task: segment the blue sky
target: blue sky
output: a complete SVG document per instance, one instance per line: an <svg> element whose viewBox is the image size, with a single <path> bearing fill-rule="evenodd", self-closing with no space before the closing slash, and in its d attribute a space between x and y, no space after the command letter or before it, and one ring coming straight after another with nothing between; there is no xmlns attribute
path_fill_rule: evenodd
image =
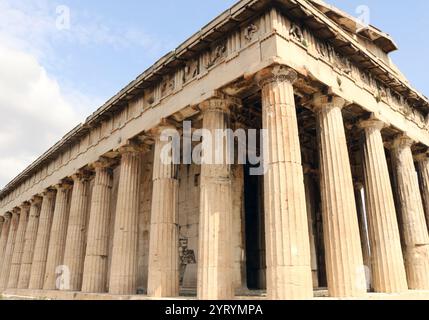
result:
<svg viewBox="0 0 429 320"><path fill-rule="evenodd" d="M60 138L159 58L174 48L235 2L235 0L159 0L155 1L141 0L104 1L98 0L0 0L0 88L0 113L5 123L0 130L0 188ZM332 4L355 16L357 6L365 5L370 8L370 23L392 35L401 49L392 55L394 61L417 89L429 96L429 83L426 79L429 62L429 46L426 33L429 28L429 21L426 16L429 11L429 0L412 0L406 3L388 0L327 0ZM56 12L62 5L70 10L70 27L60 31L55 24L63 11Z"/></svg>

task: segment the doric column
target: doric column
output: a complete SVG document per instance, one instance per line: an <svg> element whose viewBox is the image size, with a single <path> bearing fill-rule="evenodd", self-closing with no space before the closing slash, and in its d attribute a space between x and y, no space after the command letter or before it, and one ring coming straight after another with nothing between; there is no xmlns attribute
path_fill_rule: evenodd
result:
<svg viewBox="0 0 429 320"><path fill-rule="evenodd" d="M229 300L234 298L233 263L232 222L231 167L227 161L231 152L226 139L216 140L216 130L227 130L230 125L230 101L222 98L213 98L199 105L203 111L203 129L211 135L203 137L203 158L201 162L200 208L199 229L198 276L197 291L199 300ZM219 157L216 162L215 156Z"/></svg>
<svg viewBox="0 0 429 320"><path fill-rule="evenodd" d="M420 187L426 218L426 222L428 229L429 227L429 157L427 153L423 153L416 156L415 159L417 163L419 178L420 176Z"/></svg>
<svg viewBox="0 0 429 320"><path fill-rule="evenodd" d="M323 225L326 260L326 267L329 295L333 297L360 297L366 294L365 270L363 265L362 250L360 246L360 241L357 214L351 170L342 113L346 101L339 97L316 95L314 99L314 105L317 116L317 127L319 144L322 204Z"/></svg>
<svg viewBox="0 0 429 320"><path fill-rule="evenodd" d="M19 208L15 208L12 213L12 215L9 233L6 247L3 259L2 264L0 275L0 291L6 289L8 284L11 267L13 254L15 245L16 237L19 225L20 210Z"/></svg>
<svg viewBox="0 0 429 320"><path fill-rule="evenodd" d="M0 237L0 273L1 271L2 264L4 260L4 256L8 239L9 232L10 228L10 224L12 216L11 213L7 212L4 216L3 219L4 219L2 227L2 231Z"/></svg>
<svg viewBox="0 0 429 320"><path fill-rule="evenodd" d="M57 268L63 264L64 253L69 215L70 195L70 191L73 187L72 184L67 183L63 183L55 186L57 193L50 237L44 284L43 289L46 290L54 290L59 289L57 283L58 272Z"/></svg>
<svg viewBox="0 0 429 320"><path fill-rule="evenodd" d="M393 143L391 155L396 177L397 189L400 206L401 220L404 244L404 256L409 289L414 290L429 290L429 238L419 186L411 148L413 141L405 136L399 136Z"/></svg>
<svg viewBox="0 0 429 320"><path fill-rule="evenodd" d="M20 270L25 240L25 234L29 217L30 205L29 203L25 203L19 208L21 209L20 213L19 224L16 236L14 249L12 258L12 262L10 272L7 288L12 288L14 289L18 287L19 274Z"/></svg>
<svg viewBox="0 0 429 320"><path fill-rule="evenodd" d="M50 189L42 193L43 199L40 214L38 227L36 241L34 249L33 259L28 289L38 290L43 288L44 277L45 273L51 227L55 202L55 191Z"/></svg>
<svg viewBox="0 0 429 320"><path fill-rule="evenodd" d="M69 272L69 283L65 283L61 285L61 290L77 291L81 290L83 275L83 270L85 254L87 228L89 205L90 189L89 176L84 173L78 173L72 176L74 184L72 193L70 209L63 263L65 270ZM68 279L63 279L67 281Z"/></svg>
<svg viewBox="0 0 429 320"><path fill-rule="evenodd" d="M6 219L2 216L0 216L0 239L1 237L2 230L5 220Z"/></svg>
<svg viewBox="0 0 429 320"><path fill-rule="evenodd" d="M178 223L177 201L178 193L177 167L173 162L173 148L172 143L164 133L173 132L177 132L174 127L165 126L157 128L155 143L153 174L153 188L150 233L148 277L148 295L152 297L179 297L179 292ZM171 148L170 154L165 152L166 148Z"/></svg>
<svg viewBox="0 0 429 320"><path fill-rule="evenodd" d="M363 158L365 182L366 207L368 220L370 246L371 250L372 272L372 281L373 287L376 292L388 293L400 293L408 290L404 263L401 246L399 230L393 196L392 189L381 131L385 124L377 120L368 120L360 123L360 127L363 128Z"/></svg>
<svg viewBox="0 0 429 320"><path fill-rule="evenodd" d="M107 161L101 160L93 165L95 172L95 178L92 196L88 232L82 289L83 292L103 293L107 291L107 277L108 267L110 216L112 181L112 169L110 169L111 163Z"/></svg>
<svg viewBox="0 0 429 320"><path fill-rule="evenodd" d="M291 69L280 65L270 70L265 70L258 74L257 79L262 90L263 128L266 132L265 151L264 160L267 171L264 177L265 227L266 244L267 284L268 298L282 300L313 298L313 290L308 222L306 206L304 180L293 84L297 78L297 73Z"/></svg>
<svg viewBox="0 0 429 320"><path fill-rule="evenodd" d="M30 210L29 217L25 234L23 253L22 257L18 283L18 289L27 289L29 285L31 271L36 240L42 199L41 197L36 196L30 201L31 205Z"/></svg>
<svg viewBox="0 0 429 320"><path fill-rule="evenodd" d="M137 255L138 243L138 222L140 195L141 167L141 149L131 146L120 148L121 157L120 172L115 219L111 265L109 285L109 292L112 294L124 295L136 294L137 290L137 281L138 259Z"/></svg>

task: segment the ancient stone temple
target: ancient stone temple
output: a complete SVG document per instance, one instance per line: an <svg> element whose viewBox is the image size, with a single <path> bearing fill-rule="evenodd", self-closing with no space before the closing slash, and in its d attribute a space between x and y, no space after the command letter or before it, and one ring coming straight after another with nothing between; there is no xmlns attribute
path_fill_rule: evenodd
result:
<svg viewBox="0 0 429 320"><path fill-rule="evenodd" d="M102 106L0 191L0 291L7 295L86 299L129 297L137 299L196 296L200 299L233 299L239 297L265 297L269 299L356 298L429 297L429 100L414 89L390 60L389 54L398 48L389 36L374 27L362 24L345 13L318 0L241 0L147 70ZM197 131L209 133L228 129L250 135L252 129L266 137L252 149L248 142L244 163L225 161L228 155L238 155L241 143L223 144L220 162L165 161L164 150L173 143L162 138L165 131L178 132L180 144L179 157L202 142L191 138ZM255 164L249 157L261 154L266 164L263 174L254 174ZM189 146L182 142L191 139Z"/></svg>

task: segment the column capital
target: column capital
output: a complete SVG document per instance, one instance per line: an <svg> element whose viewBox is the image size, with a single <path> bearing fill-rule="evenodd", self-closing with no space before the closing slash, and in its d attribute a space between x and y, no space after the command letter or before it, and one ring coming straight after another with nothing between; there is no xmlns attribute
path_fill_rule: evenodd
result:
<svg viewBox="0 0 429 320"><path fill-rule="evenodd" d="M363 120L362 120L358 123L358 127L361 129L375 129L380 131L389 125L386 124L386 123L378 119L372 118L371 119Z"/></svg>
<svg viewBox="0 0 429 320"><path fill-rule="evenodd" d="M125 154L142 153L148 152L151 149L146 144L130 143L128 144L127 144L118 148L118 151L121 156Z"/></svg>
<svg viewBox="0 0 429 320"><path fill-rule="evenodd" d="M313 110L316 112L320 111L323 109L332 109L336 108L343 109L346 105L346 100L343 98L338 96L330 95L324 95L320 93L316 93L313 97Z"/></svg>
<svg viewBox="0 0 429 320"><path fill-rule="evenodd" d="M221 111L227 113L229 113L231 109L232 108L237 105L241 105L241 101L239 101L239 99L229 96L225 95L218 95L220 96L215 96L208 99L202 102L199 106L203 113L217 111Z"/></svg>
<svg viewBox="0 0 429 320"><path fill-rule="evenodd" d="M29 200L31 201L29 201L31 205L41 205L42 201L42 197L41 197L37 195L35 196L34 196Z"/></svg>
<svg viewBox="0 0 429 320"><path fill-rule="evenodd" d="M4 223L5 219L3 216L0 216L0 223Z"/></svg>
<svg viewBox="0 0 429 320"><path fill-rule="evenodd" d="M169 130L179 132L179 130L176 125L172 122L165 119L166 120L161 121L158 125L150 130L149 131L150 136L155 139L159 137L164 131Z"/></svg>
<svg viewBox="0 0 429 320"><path fill-rule="evenodd" d="M411 147L414 143L415 145L415 141L407 135L405 134L401 134L394 138L394 139L391 145L393 149L400 148Z"/></svg>
<svg viewBox="0 0 429 320"><path fill-rule="evenodd" d="M40 195L44 198L45 197L53 198L55 196L56 192L57 191L53 188L49 188L45 189Z"/></svg>
<svg viewBox="0 0 429 320"><path fill-rule="evenodd" d="M273 82L287 82L292 85L298 78L298 73L293 69L285 65L277 65L264 69L260 71L256 74L255 79L261 89L266 85Z"/></svg>
<svg viewBox="0 0 429 320"><path fill-rule="evenodd" d="M21 212L28 211L29 211L31 206L30 202L25 202L20 206Z"/></svg>
<svg viewBox="0 0 429 320"><path fill-rule="evenodd" d="M14 209L13 207L12 214L14 215L18 215L18 217L21 213L21 208L19 207L15 207Z"/></svg>
<svg viewBox="0 0 429 320"><path fill-rule="evenodd" d="M90 180L90 179L92 175L90 171L84 170L79 170L79 171L72 175L71 177L72 179L75 183L79 181L86 181Z"/></svg>
<svg viewBox="0 0 429 320"><path fill-rule="evenodd" d="M101 157L100 159L89 165L90 168L95 170L100 169L109 169L113 167L117 164L117 160L115 159L108 158L104 157Z"/></svg>
<svg viewBox="0 0 429 320"><path fill-rule="evenodd" d="M4 215L4 219L6 220L10 220L12 217L12 213L10 212L6 212Z"/></svg>
<svg viewBox="0 0 429 320"><path fill-rule="evenodd" d="M73 183L70 181L61 181L61 182L54 186L53 189L54 187L57 191L64 190L71 190L73 187Z"/></svg>

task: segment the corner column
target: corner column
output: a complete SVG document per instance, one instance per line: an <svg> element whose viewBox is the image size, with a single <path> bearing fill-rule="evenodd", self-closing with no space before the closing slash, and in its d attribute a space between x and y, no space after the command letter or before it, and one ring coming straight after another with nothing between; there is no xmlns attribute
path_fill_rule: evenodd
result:
<svg viewBox="0 0 429 320"><path fill-rule="evenodd" d="M57 193L50 237L46 269L43 290L55 290L59 289L57 282L58 272L57 268L63 264L65 246L69 216L70 192L73 186L67 183L63 183L55 186Z"/></svg>
<svg viewBox="0 0 429 320"><path fill-rule="evenodd" d="M140 195L141 167L142 157L141 159L142 149L132 146L128 146L120 149L121 157L120 172L115 219L112 255L109 288L109 293L120 295L129 295L136 294L137 290L137 281L138 259L137 255L138 245L138 222Z"/></svg>
<svg viewBox="0 0 429 320"><path fill-rule="evenodd" d="M23 253L21 261L21 265L19 275L18 285L18 289L27 289L29 285L31 271L36 240L39 221L40 210L41 208L42 198L35 196L30 202L31 205L30 210L29 217L25 234Z"/></svg>
<svg viewBox="0 0 429 320"><path fill-rule="evenodd" d="M383 122L376 120L368 120L360 123L359 125L363 130L363 161L364 167L366 206L368 219L372 266L371 267L373 280L372 282L375 292L388 293L400 293L408 290L404 263L401 246L399 230L387 162L381 132L385 125Z"/></svg>
<svg viewBox="0 0 429 320"><path fill-rule="evenodd" d="M111 163L107 161L102 160L93 164L95 171L95 180L92 195L91 206L88 230L88 235L84 268L82 292L103 293L107 291L107 277L108 267L110 219L111 196L112 186L112 170L110 169Z"/></svg>
<svg viewBox="0 0 429 320"><path fill-rule="evenodd" d="M86 242L87 224L88 218L87 220L90 192L89 177L86 173L80 172L72 176L74 184L73 187L66 241L64 255L64 260L63 264L65 268L68 268L70 279L69 277L69 283L63 283L61 290L80 291L82 284Z"/></svg>
<svg viewBox="0 0 429 320"><path fill-rule="evenodd" d="M200 106L203 111L203 129L211 134L207 137L203 137L203 157L201 165L199 238L197 295L199 300L230 300L234 298L233 259L232 226L233 220L232 216L231 173L231 167L227 161L231 151L226 139L215 140L217 130L227 130L230 125L230 101L223 98L214 98L204 102ZM205 139L212 139L211 143L205 144ZM221 159L214 160L215 156L221 154Z"/></svg>
<svg viewBox="0 0 429 320"><path fill-rule="evenodd" d="M403 249L409 290L429 290L429 236L426 224L424 211L418 183L418 179L414 163L411 147L414 142L403 134L394 141L391 154L396 178L400 208L402 229L405 248Z"/></svg>
<svg viewBox="0 0 429 320"><path fill-rule="evenodd" d="M263 127L267 135L264 148L264 164L267 170L264 177L265 227L266 244L267 284L268 298L277 300L308 299L313 297L313 289L308 218L306 205L304 179L300 144L293 85L297 78L297 73L292 69L282 66L277 66L272 69L264 70L256 76L262 91Z"/></svg>
<svg viewBox="0 0 429 320"><path fill-rule="evenodd" d="M178 213L177 209L178 193L177 166L173 163L174 152L180 152L180 150L172 150L175 146L168 139L168 134L177 132L175 127L166 126L157 128L155 143L153 177L153 189L151 219L150 231L148 285L148 295L152 297L179 297L179 262L178 223ZM164 152L169 149L169 153Z"/></svg>
<svg viewBox="0 0 429 320"><path fill-rule="evenodd" d="M20 270L25 240L25 234L29 217L30 205L29 203L25 203L19 208L21 209L20 213L19 224L16 236L14 249L12 258L12 262L10 272L7 288L11 288L14 289L18 287L19 274Z"/></svg>
<svg viewBox="0 0 429 320"><path fill-rule="evenodd" d="M55 203L55 198L56 194L54 190L49 189L42 194L43 198L40 214L37 234L32 263L29 285L28 289L39 290L43 288L44 276L45 274L49 243L50 233L52 222Z"/></svg>
<svg viewBox="0 0 429 320"><path fill-rule="evenodd" d="M326 267L329 296L334 297L363 297L366 293L366 282L361 245L352 177L346 138L342 113L342 109L345 105L345 100L339 97L315 95L313 103L317 118L317 127L319 144L322 205L323 225L326 261Z"/></svg>

